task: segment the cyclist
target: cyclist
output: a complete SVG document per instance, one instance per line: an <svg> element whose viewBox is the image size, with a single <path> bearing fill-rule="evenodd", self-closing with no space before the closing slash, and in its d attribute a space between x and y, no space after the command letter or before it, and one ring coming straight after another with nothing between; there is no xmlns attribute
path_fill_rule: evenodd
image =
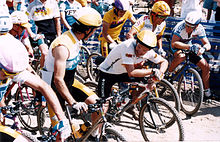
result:
<svg viewBox="0 0 220 142"><path fill-rule="evenodd" d="M165 56L166 54L166 53L162 48L162 38L166 25L165 19L170 15L170 8L168 4L166 2L162 1L159 1L155 3L154 4L151 11L149 15L144 15L139 18L136 23L132 26L131 30L127 33L126 37L129 38L133 38L134 36L135 35L141 31L146 29L150 30L156 34L157 36L157 40L158 52L160 55Z"/></svg>
<svg viewBox="0 0 220 142"><path fill-rule="evenodd" d="M102 56L107 57L110 50L109 46L113 47L120 42L119 36L123 26L127 19L129 19L133 25L136 21L136 20L132 13L128 10L129 8L129 4L128 0L115 0L115 1L113 4L113 9L110 10L104 14L103 21L103 27L102 31L99 36L99 40L101 43L101 50Z"/></svg>
<svg viewBox="0 0 220 142"><path fill-rule="evenodd" d="M205 31L204 27L200 24L201 20L201 16L195 11L191 11L193 12L188 13L185 19L177 24L174 28L171 37L172 38L171 43L171 51L173 52L174 56L174 57L168 70L169 72L173 72L176 67L183 61L185 60L185 54L183 54L181 49L193 51L189 53L189 57L190 61L199 67L202 71L202 78L204 86L204 100L211 99L219 99L219 97L211 93L209 86L210 71L209 65L202 55L205 51L211 50L211 46L207 37ZM201 41L202 45L197 44L193 44L192 41L194 39L198 39Z"/></svg>
<svg viewBox="0 0 220 142"><path fill-rule="evenodd" d="M0 78L1 86L0 99L1 101L7 89L9 82L7 85L2 87L2 85L9 81L8 80L12 79L13 81L18 82L21 84L25 84L41 92L45 97L47 101L50 106L54 111L56 114L59 121L58 125L56 126L59 126L57 130L62 135L60 135L62 139L67 137L69 136L71 132L68 120L66 118L63 112L59 102L54 92L51 87L38 76L34 74L33 74L28 70L26 69L30 68L29 63L28 55L27 51L24 46L19 40L15 39L12 35L8 33L11 29L13 25L12 22L10 15L6 12L4 11L0 11Z"/></svg>
<svg viewBox="0 0 220 142"><path fill-rule="evenodd" d="M48 51L48 46L44 42L43 36L34 34L30 29L32 25L28 22L28 18L26 14L24 12L18 11L16 11L11 14L13 25L13 27L11 31L10 29L10 34L11 34L19 40L24 44L29 54L29 55L33 56L33 51L29 38L29 34L33 40L37 42L37 47L38 45L41 52L41 60L40 58L41 67L43 67L44 60L46 55L47 55Z"/></svg>
<svg viewBox="0 0 220 142"><path fill-rule="evenodd" d="M163 77L163 75L167 68L168 64L168 62L163 57L159 55L153 50L152 50L155 46L156 48L157 41L155 33L151 31L147 30L144 30L137 34L137 39L129 39L116 46L99 66L100 72L100 76L98 84L98 93L99 97L108 97L110 94L112 86L116 83L121 82L132 82L132 79L130 77L142 78L148 75L154 74L160 81ZM160 69L152 68L147 69L142 67L145 60L149 60L157 64L160 64Z"/></svg>
<svg viewBox="0 0 220 142"><path fill-rule="evenodd" d="M74 79L76 68L79 61L80 47L81 40L87 40L95 31L101 24L102 20L101 16L95 9L87 7L83 7L75 12L73 16L76 21L72 26L71 30L69 30L54 40L50 46L48 55L46 56L45 65L43 69L42 75L43 79L49 83L55 91L60 101L61 105L65 105L65 101L80 113L80 110L87 110L87 104L95 103L97 98L98 98L96 94L91 90L78 81ZM92 121L96 120L95 119L97 114L92 114Z"/></svg>
<svg viewBox="0 0 220 142"><path fill-rule="evenodd" d="M72 16L72 15L76 10L81 8L82 7L80 3L75 0L68 0L64 1L60 1L59 4L60 13L61 21L63 25L62 33L63 32L64 32L71 29L71 25L75 22L75 20Z"/></svg>

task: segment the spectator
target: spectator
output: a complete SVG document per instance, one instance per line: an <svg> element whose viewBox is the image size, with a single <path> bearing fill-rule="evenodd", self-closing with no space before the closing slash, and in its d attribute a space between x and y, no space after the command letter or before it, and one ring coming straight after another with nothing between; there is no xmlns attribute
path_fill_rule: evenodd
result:
<svg viewBox="0 0 220 142"><path fill-rule="evenodd" d="M207 18L205 19L210 20L212 14L212 10L215 11L217 6L217 2L216 2L213 0L204 0L203 8L204 8L208 9L207 16Z"/></svg>
<svg viewBox="0 0 220 142"><path fill-rule="evenodd" d="M217 2L217 5L215 17L215 21L220 21L220 0L213 0Z"/></svg>
<svg viewBox="0 0 220 142"><path fill-rule="evenodd" d="M71 25L75 22L75 20L72 15L74 14L76 10L81 8L82 7L80 3L75 0L68 0L64 1L60 1L59 3L60 13L61 21L64 26L62 30L62 32L64 32L71 29Z"/></svg>
<svg viewBox="0 0 220 142"><path fill-rule="evenodd" d="M192 11L197 11L198 16L199 15L202 15L202 8L200 4L202 0L180 0L182 1L181 8L181 15L180 17L184 19L185 19L187 14Z"/></svg>
<svg viewBox="0 0 220 142"><path fill-rule="evenodd" d="M28 18L34 20L35 23L37 27L37 33L44 34L46 41L48 45L48 47L51 43L56 37L61 35L61 33L60 16L59 9L57 1L53 0L35 0L31 3L30 3L27 9L27 15L30 17Z"/></svg>

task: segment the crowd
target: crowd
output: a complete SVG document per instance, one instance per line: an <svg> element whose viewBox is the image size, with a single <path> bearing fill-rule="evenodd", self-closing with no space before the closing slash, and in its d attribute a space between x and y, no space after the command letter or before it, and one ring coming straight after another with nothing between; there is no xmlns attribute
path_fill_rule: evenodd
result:
<svg viewBox="0 0 220 142"><path fill-rule="evenodd" d="M57 117L52 124L53 130L59 130L61 139L68 137L71 131L66 118L63 112L65 101L71 106L79 112L83 110L87 111L87 105L95 103L98 97L107 97L110 93L112 85L117 82L129 82L131 76L138 79L148 75L154 75L159 81L163 78L168 68L167 74L172 74L174 69L186 58L182 50L191 50L190 60L202 70L202 77L204 88L205 99L220 99L215 94L211 92L209 85L209 65L202 55L205 51L209 51L211 47L205 32L204 27L200 24L202 16L200 4L201 0L182 0L181 12L181 16L184 20L178 23L173 30L171 37L171 48L174 58L170 67L165 57L166 53L163 49L162 40L166 25L166 18L173 15L175 0L155 1L149 14L141 16L139 19L135 19L131 7L134 2L133 0L93 0L89 1L85 0L31 0L27 1L23 0L1 0L0 7L0 78L1 84L5 84L10 80L26 84L39 91L46 99L54 114L50 114L52 118ZM98 84L98 94L92 92L81 83L73 79L80 59L80 46L93 35L96 29L102 25L102 30L99 35L98 39L101 44L101 53L105 58L104 62L100 65L100 78ZM42 78L39 77L28 64L28 56L34 56L31 42L35 42L41 51L41 58ZM205 0L204 5L209 11L207 18L209 20L212 10L215 11L215 21L219 20L220 0ZM127 19L131 21L132 27L126 35L127 40L122 42L119 37L120 33ZM160 69L152 68L141 68L146 60L149 60L160 65ZM5 106L3 97L7 87L5 87L0 94L1 101L0 106ZM192 41L196 37L201 41L202 45L193 44ZM99 132L98 128L91 137L97 139ZM136 119L137 117L133 107L130 112ZM96 120L98 114L92 114L92 122ZM158 46L158 51L154 49Z"/></svg>

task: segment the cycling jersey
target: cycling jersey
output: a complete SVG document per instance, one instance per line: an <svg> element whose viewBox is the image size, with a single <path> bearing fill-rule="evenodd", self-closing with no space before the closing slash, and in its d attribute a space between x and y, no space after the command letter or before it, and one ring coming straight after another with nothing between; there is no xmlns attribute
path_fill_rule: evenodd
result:
<svg viewBox="0 0 220 142"><path fill-rule="evenodd" d="M141 16L132 27L133 28L139 33L140 31L145 30L149 30L153 32L157 35L161 35L162 36L164 32L166 26L166 22L164 21L159 25L156 26L155 30L153 30L153 28L152 19L147 15L143 15L145 16Z"/></svg>
<svg viewBox="0 0 220 142"><path fill-rule="evenodd" d="M73 17L73 15L77 9L80 9L82 7L80 3L76 1L73 1L73 3L71 3L67 0L64 2L60 2L59 4L60 12L65 12L65 18L66 20L70 26L76 21ZM63 32L67 31L68 29L64 26Z"/></svg>
<svg viewBox="0 0 220 142"><path fill-rule="evenodd" d="M127 71L124 65L125 64L130 64L132 65L137 64L143 61L149 60L155 63L157 63L162 60L162 57L160 56L153 50L148 51L146 54L141 57L136 57L135 53L136 41L135 39L130 39L124 42L123 42L113 49L111 52L104 61L104 62L100 64L99 69L104 72L111 74L120 74L127 73Z"/></svg>
<svg viewBox="0 0 220 142"><path fill-rule="evenodd" d="M54 0L47 0L44 4L39 0L35 0L31 3L30 3L27 9L27 14L29 18L29 19L34 20L36 25L37 25L38 29L38 33L40 33L44 34L47 39L47 36L54 36L49 40L53 40L54 37L55 39L56 31L54 20L53 18L55 18L60 17L59 8L57 2Z"/></svg>
<svg viewBox="0 0 220 142"><path fill-rule="evenodd" d="M49 49L49 52L47 56L46 56L44 69L48 71L53 72L54 70L54 58L52 54L52 50L58 46L58 45L62 45L66 47L69 51L69 57L66 62L66 70L71 70L75 69L80 59L79 55L80 51L80 43L78 39L76 37L70 29L69 31L68 31L64 33L53 41Z"/></svg>
<svg viewBox="0 0 220 142"><path fill-rule="evenodd" d="M182 21L180 22L174 27L171 37L175 34L176 35L179 37L180 37L180 41L186 44L189 44L192 40L193 39L198 38L196 39L201 39L206 37L206 35L204 27L200 24L199 24L197 28L193 30L194 31L190 34L192 35L188 35L188 33L186 31L185 25L185 21Z"/></svg>
<svg viewBox="0 0 220 142"><path fill-rule="evenodd" d="M126 13L122 16L124 17L119 17L115 14L114 10L116 9L111 9L110 11L106 12L103 18L103 22L104 20L105 22L110 24L110 26L107 32L111 37L114 40L116 40L120 34L121 31L123 26L127 19L129 19L133 16L131 12L130 11L126 11ZM102 35L102 31L99 36L99 40L104 40L104 37Z"/></svg>

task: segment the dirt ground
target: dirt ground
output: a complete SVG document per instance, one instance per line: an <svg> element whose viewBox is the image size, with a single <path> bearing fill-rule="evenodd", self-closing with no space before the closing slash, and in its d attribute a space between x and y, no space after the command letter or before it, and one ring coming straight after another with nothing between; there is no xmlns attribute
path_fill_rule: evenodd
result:
<svg viewBox="0 0 220 142"><path fill-rule="evenodd" d="M207 104L203 103L202 108L193 116L191 118L187 118L186 115L182 112L180 112L180 115L183 121L184 130L185 134L185 141L195 142L196 141L211 141L220 142L220 102L212 101L212 103ZM144 141L143 137L142 137L138 123L138 121L132 120L130 115L125 113L121 121L118 125L115 125L115 129L123 135L129 142L140 141ZM173 141L172 138L171 140L167 140L169 141ZM175 134L175 132L172 133Z"/></svg>

